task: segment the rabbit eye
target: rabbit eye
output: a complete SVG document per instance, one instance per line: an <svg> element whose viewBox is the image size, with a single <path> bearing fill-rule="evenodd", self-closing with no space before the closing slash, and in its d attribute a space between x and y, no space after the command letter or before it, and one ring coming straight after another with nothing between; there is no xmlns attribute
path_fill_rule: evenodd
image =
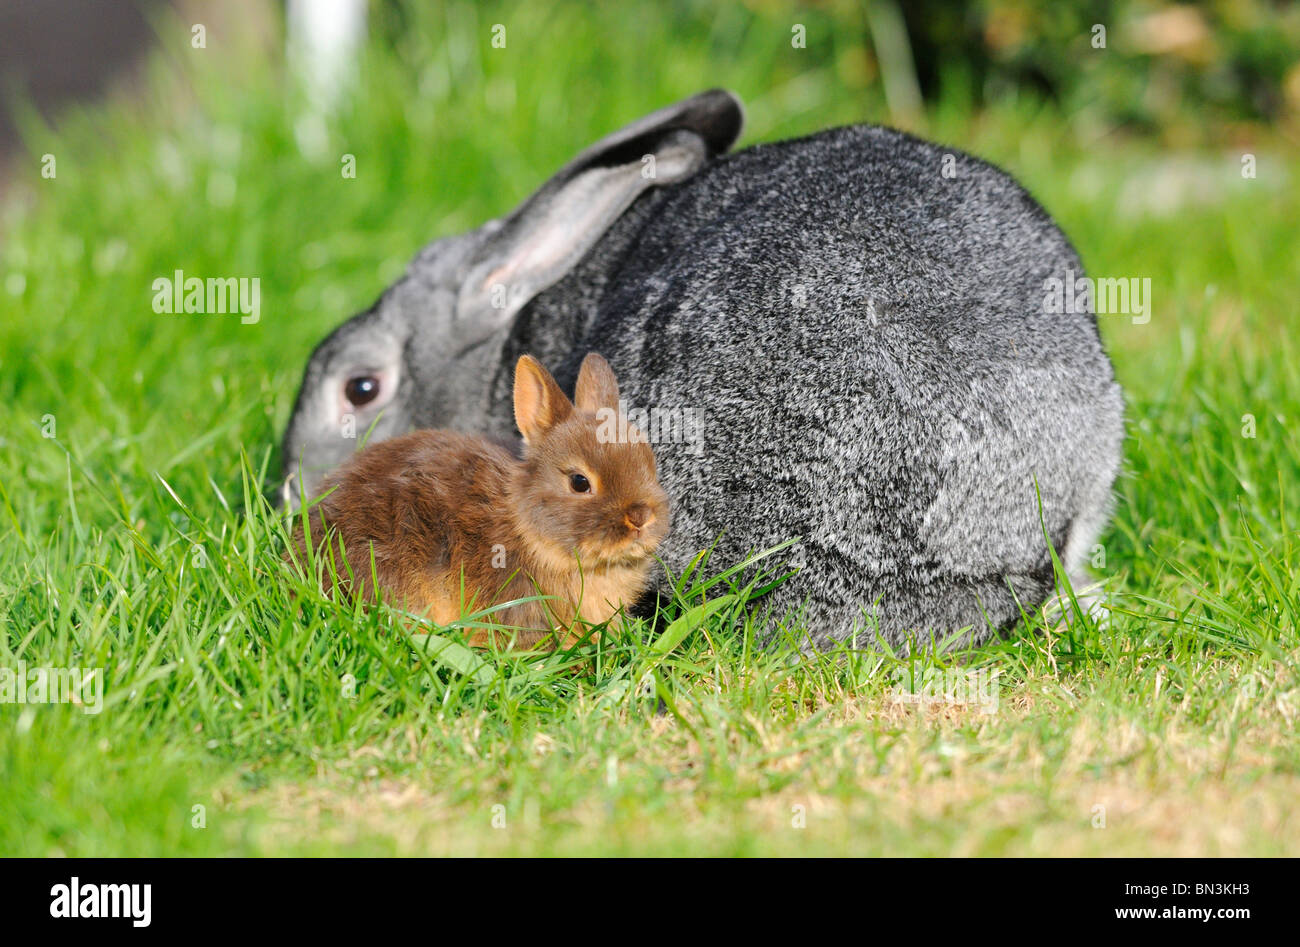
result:
<svg viewBox="0 0 1300 947"><path fill-rule="evenodd" d="M344 387L344 394L350 404L359 407L369 403L378 396L380 387L379 378L369 376L359 376L348 379Z"/></svg>
<svg viewBox="0 0 1300 947"><path fill-rule="evenodd" d="M589 480L583 475L574 473L570 475L569 479L570 485L573 491L579 493L586 493L590 491L591 487Z"/></svg>

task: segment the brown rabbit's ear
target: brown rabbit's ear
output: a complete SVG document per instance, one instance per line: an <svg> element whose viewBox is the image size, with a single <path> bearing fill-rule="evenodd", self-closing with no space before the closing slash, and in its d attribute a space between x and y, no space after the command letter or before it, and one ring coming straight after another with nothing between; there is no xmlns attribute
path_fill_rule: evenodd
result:
<svg viewBox="0 0 1300 947"><path fill-rule="evenodd" d="M514 382L514 408L516 423L526 442L532 444L543 434L570 416L573 410L572 404L548 371L533 356L523 355L518 359Z"/></svg>
<svg viewBox="0 0 1300 947"><path fill-rule="evenodd" d="M596 352L591 352L583 360L578 376L575 393L575 403L579 411L595 413L603 407L617 410L620 396L618 382L612 370L604 358Z"/></svg>

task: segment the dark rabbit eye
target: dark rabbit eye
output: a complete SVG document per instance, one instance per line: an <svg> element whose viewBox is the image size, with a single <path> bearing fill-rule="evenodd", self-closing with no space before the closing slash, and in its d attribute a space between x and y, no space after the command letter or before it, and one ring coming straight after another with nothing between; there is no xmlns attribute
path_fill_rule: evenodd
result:
<svg viewBox="0 0 1300 947"><path fill-rule="evenodd" d="M591 486L589 480L584 476L580 474L571 474L569 479L570 485L574 492L581 493L586 493L590 491Z"/></svg>
<svg viewBox="0 0 1300 947"><path fill-rule="evenodd" d="M362 406L374 400L379 392L379 379L373 376L360 376L351 378L345 383L344 392L346 399L354 406Z"/></svg>

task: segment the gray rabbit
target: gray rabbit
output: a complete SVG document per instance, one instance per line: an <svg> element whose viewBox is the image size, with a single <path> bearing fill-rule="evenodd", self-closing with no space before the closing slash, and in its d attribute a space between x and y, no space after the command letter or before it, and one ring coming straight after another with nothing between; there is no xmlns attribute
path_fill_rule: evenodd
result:
<svg viewBox="0 0 1300 947"><path fill-rule="evenodd" d="M732 94L715 89L653 113L586 149L507 217L428 245L377 303L330 334L311 356L282 447L287 499L292 506L366 437L382 439L415 427L450 427L512 439L511 367L525 351L538 357L570 391L584 354L602 352L622 381L625 404L663 422L655 447L674 522L659 554L675 573L721 536L711 561L717 568L798 536L785 561L800 571L769 596L776 616L798 612L814 646L879 633L890 643L970 629L970 641L983 641L1050 597L1055 582L1045 535L1077 577L1107 519L1123 438L1123 400L1092 314L1048 312L1046 281L1084 272L1074 249L1042 208L1005 173L973 157L880 126L851 126L726 154L742 128L742 106Z"/></svg>

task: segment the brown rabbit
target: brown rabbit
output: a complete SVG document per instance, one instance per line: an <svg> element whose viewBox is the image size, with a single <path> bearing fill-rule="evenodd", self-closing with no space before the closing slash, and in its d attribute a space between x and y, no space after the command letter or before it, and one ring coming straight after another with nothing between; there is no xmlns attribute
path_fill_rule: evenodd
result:
<svg viewBox="0 0 1300 947"><path fill-rule="evenodd" d="M514 643L531 647L560 629L575 641L575 620L598 625L633 603L645 588L655 549L668 530L668 499L657 479L654 452L636 428L618 424L618 383L605 359L593 351L583 359L572 403L540 362L525 354L517 363L514 384L514 417L525 442L522 461L504 447L482 438L441 430L418 431L368 446L326 478L307 516L313 545L330 556L339 589L346 595L381 599L445 625L461 618L463 612L539 594L552 597L493 612L491 621L519 630ZM306 556L306 542L301 519L292 538L297 557ZM321 577L326 592L334 580L327 565ZM471 644L487 644L488 632L474 634Z"/></svg>

